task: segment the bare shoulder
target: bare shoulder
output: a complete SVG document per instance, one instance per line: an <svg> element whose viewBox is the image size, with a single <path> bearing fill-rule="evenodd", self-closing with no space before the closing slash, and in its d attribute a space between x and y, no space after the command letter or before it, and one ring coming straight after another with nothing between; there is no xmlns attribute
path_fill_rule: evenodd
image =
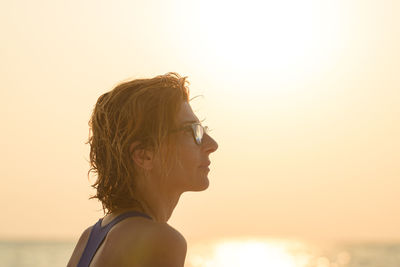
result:
<svg viewBox="0 0 400 267"><path fill-rule="evenodd" d="M67 267L77 266L78 263L85 247L88 240L93 226L89 227L82 233L80 237L69 261L67 265Z"/></svg>
<svg viewBox="0 0 400 267"><path fill-rule="evenodd" d="M150 231L145 235L148 240L152 240L162 242L170 242L174 244L179 244L183 245L184 243L186 246L186 241L182 234L167 223L158 223L156 222L148 226Z"/></svg>
<svg viewBox="0 0 400 267"><path fill-rule="evenodd" d="M126 236L135 236L135 239L125 238L126 243L123 245L125 251L124 255L127 255L124 260L124 265L129 266L136 264L139 266L148 266L183 267L186 255L187 245L185 238L175 229L166 223L150 222L140 225L141 226L136 225L136 235L125 235ZM124 233L129 233L129 230Z"/></svg>
<svg viewBox="0 0 400 267"><path fill-rule="evenodd" d="M155 223L150 226L150 231L146 233L142 242L143 246L148 253L144 255L142 264L145 266L169 266L173 267L184 266L185 256L186 258L187 244L185 238L175 229L169 225L165 223Z"/></svg>

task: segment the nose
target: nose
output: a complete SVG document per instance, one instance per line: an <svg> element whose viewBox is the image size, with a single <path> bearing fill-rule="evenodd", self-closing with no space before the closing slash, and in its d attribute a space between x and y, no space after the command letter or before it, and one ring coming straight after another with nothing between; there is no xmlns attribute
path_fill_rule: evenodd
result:
<svg viewBox="0 0 400 267"><path fill-rule="evenodd" d="M218 145L216 141L209 135L206 133L205 132L203 138L202 143L203 149L209 154L214 152L218 149Z"/></svg>

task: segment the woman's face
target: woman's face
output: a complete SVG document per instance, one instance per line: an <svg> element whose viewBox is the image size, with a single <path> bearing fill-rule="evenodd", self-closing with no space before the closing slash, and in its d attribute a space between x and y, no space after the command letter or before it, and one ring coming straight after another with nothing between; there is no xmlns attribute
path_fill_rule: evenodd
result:
<svg viewBox="0 0 400 267"><path fill-rule="evenodd" d="M208 134L204 133L201 145L196 144L191 128L187 126L187 130L183 130L176 132L176 143L177 161L174 163L168 176L168 184L170 184L182 192L189 191L199 191L207 189L209 185L208 175L210 162L209 155L217 150L218 146L215 140L211 138ZM200 122L199 121L188 102L183 102L177 117L177 127L180 129L185 126Z"/></svg>

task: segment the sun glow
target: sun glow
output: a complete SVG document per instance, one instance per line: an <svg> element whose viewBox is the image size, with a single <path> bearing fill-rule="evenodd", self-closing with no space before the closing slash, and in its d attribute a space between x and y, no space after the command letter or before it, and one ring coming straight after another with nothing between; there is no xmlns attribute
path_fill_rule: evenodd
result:
<svg viewBox="0 0 400 267"><path fill-rule="evenodd" d="M199 266L206 267L238 267L251 266L256 267L261 266L288 267L301 267L306 265L310 259L308 255L298 255L294 256L290 251L292 249L299 246L299 244L287 242L282 242L270 240L269 241L261 240L232 240L234 241L225 240L198 249L198 251L194 250L194 254L189 255L188 261L191 267L195 267Z"/></svg>
<svg viewBox="0 0 400 267"><path fill-rule="evenodd" d="M321 1L308 0L304 1L287 0L279 1L234 1L222 0L218 1L204 0L193 3L187 16L186 23L185 43L197 58L197 62L213 67L219 73L236 71L242 74L257 74L268 73L285 79L289 75L309 73L330 61L334 60L339 49L342 38L340 36L344 19L341 13L339 2L321 3Z"/></svg>

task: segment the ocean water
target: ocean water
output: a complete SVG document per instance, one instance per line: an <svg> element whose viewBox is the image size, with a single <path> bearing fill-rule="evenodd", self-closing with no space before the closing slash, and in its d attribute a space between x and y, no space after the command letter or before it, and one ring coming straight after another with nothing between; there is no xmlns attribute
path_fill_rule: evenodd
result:
<svg viewBox="0 0 400 267"><path fill-rule="evenodd" d="M400 267L400 243L382 243L376 242L360 243L320 244L284 239L252 238L231 238L189 244L185 267L249 267L262 267L266 266L271 267ZM32 241L28 242L16 241L0 241L0 267L50 267L66 266L75 245L73 242L54 242Z"/></svg>
<svg viewBox="0 0 400 267"><path fill-rule="evenodd" d="M30 241L26 242L20 241L0 241L0 267L34 267L66 266L69 259L75 246L74 242L58 242Z"/></svg>

